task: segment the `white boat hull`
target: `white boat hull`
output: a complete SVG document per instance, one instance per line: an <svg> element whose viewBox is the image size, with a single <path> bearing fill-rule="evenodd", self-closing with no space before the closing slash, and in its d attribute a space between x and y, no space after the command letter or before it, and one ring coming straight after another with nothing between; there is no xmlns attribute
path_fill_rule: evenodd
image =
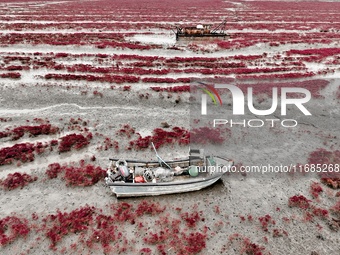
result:
<svg viewBox="0 0 340 255"><path fill-rule="evenodd" d="M210 178L204 179L197 181L178 183L171 183L149 184L138 184L116 183L109 186L113 193L118 197L128 197L151 196L155 196L160 195L180 193L200 190L213 184L220 179L222 175L220 174Z"/></svg>

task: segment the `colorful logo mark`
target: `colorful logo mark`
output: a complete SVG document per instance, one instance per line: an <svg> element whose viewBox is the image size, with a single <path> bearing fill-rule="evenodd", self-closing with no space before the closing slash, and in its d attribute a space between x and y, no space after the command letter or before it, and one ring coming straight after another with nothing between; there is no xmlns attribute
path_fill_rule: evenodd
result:
<svg viewBox="0 0 340 255"><path fill-rule="evenodd" d="M197 83L204 85L204 87L198 87L201 89L210 97L215 105L217 105L217 102L216 97L218 100L220 105L222 105L222 101L220 96L218 92L217 91L214 86L210 85L200 82Z"/></svg>

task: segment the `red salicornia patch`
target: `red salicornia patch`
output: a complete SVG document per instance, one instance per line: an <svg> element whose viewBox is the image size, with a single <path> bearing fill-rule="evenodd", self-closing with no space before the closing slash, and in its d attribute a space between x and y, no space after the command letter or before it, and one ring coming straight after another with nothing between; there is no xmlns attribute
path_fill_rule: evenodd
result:
<svg viewBox="0 0 340 255"><path fill-rule="evenodd" d="M85 164L84 161L80 161L79 165L77 166L73 164L61 166L59 163L50 164L45 172L49 179L57 178L62 172L63 174L62 179L66 181L66 185L73 186L90 186L95 184L99 181L105 178L106 174L105 170L98 166L95 166L91 164Z"/></svg>
<svg viewBox="0 0 340 255"><path fill-rule="evenodd" d="M51 247L54 247L62 238L70 233L81 233L87 230L89 225L93 220L93 215L95 212L95 208L87 206L75 210L70 212L70 213L58 211L56 214L49 215L43 219L44 223L43 227L46 232L46 236L50 239L51 243Z"/></svg>
<svg viewBox="0 0 340 255"><path fill-rule="evenodd" d="M59 152L65 152L69 151L73 148L77 149L77 150L81 149L89 144L91 139L92 139L92 135L93 134L89 133L84 136L83 134L71 134L64 136L60 138L61 140L59 144Z"/></svg>
<svg viewBox="0 0 340 255"><path fill-rule="evenodd" d="M310 207L310 203L311 201L307 199L307 198L302 195L296 195L289 198L288 206L289 205L291 207L297 207L303 209L308 209Z"/></svg>
<svg viewBox="0 0 340 255"><path fill-rule="evenodd" d="M33 177L25 173L22 174L18 172L16 172L12 174L8 174L7 178L3 179L5 180L0 180L0 185L6 190L12 190L17 188L20 187L22 188L30 183L35 181L39 178L35 177Z"/></svg>
<svg viewBox="0 0 340 255"><path fill-rule="evenodd" d="M142 137L140 134L138 139L130 141L129 143L130 147L128 148L132 149L133 148L137 150L148 148L150 147L152 141L157 149L164 145L177 143L180 145L185 145L189 144L189 141L190 135L189 131L183 128L179 127L175 127L170 131L168 131L161 128L157 128L153 130L152 136L148 136Z"/></svg>
<svg viewBox="0 0 340 255"><path fill-rule="evenodd" d="M165 87L158 87L160 86L154 87L149 87L153 90L157 92L164 92L162 91L171 92L177 93L182 92L190 92L190 86L188 85L185 85L181 86Z"/></svg>
<svg viewBox="0 0 340 255"><path fill-rule="evenodd" d="M14 216L7 216L7 217L0 219L0 246L4 246L12 242L21 237L26 238L27 236L30 232L30 227L28 223L27 219L21 218Z"/></svg>
<svg viewBox="0 0 340 255"><path fill-rule="evenodd" d="M26 133L33 137L34 136L45 135L56 134L59 130L59 128L51 125L49 124L40 124L42 125L34 126L22 126L14 128L11 130L4 132L0 132L0 138L2 137L6 137L10 136L12 140L17 140L22 137Z"/></svg>
<svg viewBox="0 0 340 255"><path fill-rule="evenodd" d="M310 191L311 195L315 198L318 198L321 192L323 192L323 189L319 183L315 182L313 182L310 187Z"/></svg>
<svg viewBox="0 0 340 255"><path fill-rule="evenodd" d="M320 179L321 177L321 182L334 189L340 188L340 174L339 170L340 162L340 150L330 151L321 148L314 151L309 155L308 162L311 166L319 166L323 171L319 173Z"/></svg>
<svg viewBox="0 0 340 255"><path fill-rule="evenodd" d="M12 164L15 160L23 162L32 161L34 160L34 157L35 145L31 143L20 143L22 144L17 144L11 147L6 147L1 149L0 152L0 165Z"/></svg>
<svg viewBox="0 0 340 255"><path fill-rule="evenodd" d="M227 140L230 136L231 132L229 129L225 128L224 129L220 128L201 127L199 128L193 128L190 132L190 142L196 144L210 144L208 143L215 144L221 144Z"/></svg>

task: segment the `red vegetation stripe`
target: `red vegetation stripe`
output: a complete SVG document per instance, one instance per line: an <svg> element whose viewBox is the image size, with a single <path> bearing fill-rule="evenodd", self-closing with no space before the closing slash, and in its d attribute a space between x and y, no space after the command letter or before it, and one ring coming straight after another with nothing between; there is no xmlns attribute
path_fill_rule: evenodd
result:
<svg viewBox="0 0 340 255"><path fill-rule="evenodd" d="M157 92L164 92L162 91L171 92L176 92L174 93L183 92L190 92L190 86L188 85L184 85L182 86L165 87L158 87L160 86L154 87L149 87L153 90Z"/></svg>
<svg viewBox="0 0 340 255"><path fill-rule="evenodd" d="M146 83L190 83L191 79L189 78L175 78L177 79L171 78L160 78L148 77L146 78L142 78L142 81Z"/></svg>
<svg viewBox="0 0 340 255"><path fill-rule="evenodd" d="M51 140L53 141L41 143L43 142L38 142L35 144L29 143L25 143L15 144L15 145L11 147L7 147L0 149L0 166L2 165L11 164L15 162L15 161L19 161L17 163L19 166L21 161L23 163L34 161L35 157L35 153L40 154L44 153L46 148L50 145L50 150L54 150L51 148L59 143L55 140Z"/></svg>
<svg viewBox="0 0 340 255"><path fill-rule="evenodd" d="M0 180L0 185L6 190L12 190L17 188L20 187L22 188L30 183L35 181L39 178L35 177L33 177L25 173L22 174L18 172L16 172L12 174L8 174L7 178L3 179L5 180Z"/></svg>
<svg viewBox="0 0 340 255"><path fill-rule="evenodd" d="M59 130L59 128L51 125L49 124L41 124L43 125L33 126L20 126L6 132L0 132L0 138L5 137L11 136L12 141L13 140L17 140L22 137L25 133L29 133L31 137L32 136L47 135L56 134Z"/></svg>
<svg viewBox="0 0 340 255"><path fill-rule="evenodd" d="M139 81L139 77L132 76L126 75L125 76L119 75L107 75L101 76L89 75L65 74L51 74L51 73L45 75L45 79L49 79L64 80L68 81L69 80L77 80L81 81L82 80L91 81L95 81L113 83L125 83L123 82L132 83L136 83Z"/></svg>
<svg viewBox="0 0 340 255"><path fill-rule="evenodd" d="M338 48L319 48L317 49L311 49L299 50L293 49L286 52L288 56L296 54L303 55L320 55L324 57L332 56L335 55L340 54L340 49Z"/></svg>
<svg viewBox="0 0 340 255"><path fill-rule="evenodd" d="M33 161L34 157L35 145L30 143L20 143L22 144L17 144L11 147L6 147L1 149L0 152L0 165L4 165L13 163L14 160L18 160L22 162Z"/></svg>
<svg viewBox="0 0 340 255"><path fill-rule="evenodd" d="M9 73L4 73L0 74L0 77L3 78L19 79L21 76L21 74L17 72L11 72Z"/></svg>

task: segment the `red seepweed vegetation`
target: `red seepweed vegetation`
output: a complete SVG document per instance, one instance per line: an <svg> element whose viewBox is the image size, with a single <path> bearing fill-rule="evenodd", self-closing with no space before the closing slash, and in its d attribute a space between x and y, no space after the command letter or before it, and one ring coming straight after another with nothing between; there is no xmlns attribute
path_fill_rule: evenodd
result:
<svg viewBox="0 0 340 255"><path fill-rule="evenodd" d="M120 239L121 239L122 235L119 231L118 233L118 228L115 224L114 217L113 217L109 215L104 215L100 214L95 216L95 222L97 226L92 232L92 233L86 242L86 245L91 248L93 245L93 243L100 243L104 250L105 251L109 251L110 249L110 243L114 242Z"/></svg>
<svg viewBox="0 0 340 255"><path fill-rule="evenodd" d="M31 143L20 143L22 144L17 144L11 147L6 147L1 149L0 152L0 165L12 164L15 160L23 162L32 161L34 160L34 157L35 145Z"/></svg>
<svg viewBox="0 0 340 255"><path fill-rule="evenodd" d="M16 144L10 147L7 147L0 149L0 166L3 165L9 165L13 163L17 162L17 166L20 166L22 162L23 163L30 162L34 161L35 157L35 154L41 154L45 152L45 149L49 147L51 151L53 150L53 146L57 145L59 141L53 140L49 141L51 142L37 142L36 144L30 143L24 143Z"/></svg>
<svg viewBox="0 0 340 255"><path fill-rule="evenodd" d="M302 195L297 195L290 197L288 202L288 206L291 207L296 207L307 210L310 206L310 203L311 201L307 199L307 198Z"/></svg>
<svg viewBox="0 0 340 255"><path fill-rule="evenodd" d="M169 83L172 87L163 89L167 92L185 92L187 86L180 84L189 80L176 78L181 77L199 77L219 75L223 76L276 78L285 77L307 77L317 75L330 74L339 68L339 49L331 48L296 50L294 44L298 46L315 45L329 47L339 40L337 20L339 3L314 1L243 1L237 10L237 20L228 23L229 29L234 31L229 40L217 40L208 46L212 52L221 48L234 49L247 47L251 45L269 47L280 54L233 56L222 58L192 57L173 57L188 49L192 52L196 50L203 52L199 45L192 44L187 47L175 46L166 48L167 52L166 57L156 56L145 56L129 54L100 54L44 53L14 52L10 54L2 53L1 77L16 79L26 76L26 70L32 69L37 71L48 70L47 79L60 79L70 84L78 80L123 83L120 89L128 91L137 83L146 86L146 82L155 82ZM138 50L159 49L167 47L124 42L124 38L133 37L136 31L155 31L161 22L172 24L184 19L193 23L198 23L208 18L217 22L225 13L235 9L235 4L228 1L198 1L195 12L188 12L186 1L166 1L150 2L153 6L153 15L149 15L150 11L149 5L136 5L135 1L100 1L98 2L86 1L80 6L91 22L84 22L83 15L73 15L79 8L79 3L72 1L40 8L23 4L21 15L17 16L11 11L12 5L3 5L3 11L14 14L3 16L6 21L1 26L5 33L0 37L0 42L4 47L19 44L26 44L69 45L90 47L95 46L99 48L112 47L123 49L134 49L135 54L139 54ZM93 245L93 250L97 250L98 244L104 247L106 253L119 253L124 250L123 225L124 221L117 221L114 215L104 215L96 211L90 222L82 225L89 229L76 232L81 234L87 232L91 235L84 240ZM168 253L187 254L191 252L205 252L199 249L205 246L205 233L172 234L183 231L174 223L176 219L169 218L169 224L162 218L163 232L156 232L166 244L156 244L151 248L141 248L140 253L152 254L157 253ZM6 158L0 157L0 162L6 164L16 160L26 162L34 159L35 153L42 150L34 145L32 152L23 150L18 146L6 151ZM245 237L242 241L243 254L265 254L264 248ZM133 216L137 207L122 204L120 217L132 219L126 223L136 221L136 225L140 219ZM321 176L321 182L335 188L340 188L339 175L328 173ZM49 175L53 178L65 173L62 166L51 167ZM316 215L326 215L325 209L316 208L311 205L306 211ZM150 137L140 137L142 148L149 145L154 134ZM323 86L312 86L312 96L320 96ZM311 195L317 198L321 193L319 187L311 187ZM105 138L104 148L119 147L113 142ZM319 63L326 68L318 67L320 71L314 71L308 63ZM145 206L146 214L154 214L153 207ZM93 65L73 65L80 62L84 63L93 62ZM113 247L113 251L105 248L119 243L120 247ZM119 33L110 32L113 23ZM53 22L43 22L47 17L53 17ZM112 24L112 9L117 13ZM61 5L65 15L54 15L59 13ZM301 11L301 15L292 15L292 11ZM280 235L283 233L274 229L273 235ZM40 31L57 30L53 34ZM216 135L216 141L221 141L222 136ZM133 86L124 86L126 82L131 82ZM101 92L95 91L94 95L101 96ZM58 31L68 30L72 33L63 33ZM44 80L49 84L54 84L52 80ZM185 219L180 219L183 225L187 223ZM340 88L336 95L340 100ZM0 133L0 137L5 137L5 133ZM73 227L73 223L63 227ZM185 239L187 249L183 248ZM283 48L292 49L285 52ZM23 22L12 22L18 19ZM40 33L28 32L36 30ZM173 15L168 15L170 9ZM57 145L58 140L52 144Z"/></svg>
<svg viewBox="0 0 340 255"><path fill-rule="evenodd" d="M188 85L184 85L180 86L166 87L158 87L160 86L154 87L150 87L151 90L158 92L164 92L162 91L171 92L177 93L186 92L190 92L190 86Z"/></svg>
<svg viewBox="0 0 340 255"><path fill-rule="evenodd" d="M340 49L338 48L319 48L315 49L311 49L297 50L293 49L286 52L288 56L293 55L316 55L320 57L321 58L323 58L335 55L340 54Z"/></svg>
<svg viewBox="0 0 340 255"><path fill-rule="evenodd" d="M10 136L12 140L17 140L22 137L25 133L29 133L30 136L48 135L55 134L59 131L59 128L51 125L49 124L40 124L42 125L34 126L20 126L6 132L0 132L0 138Z"/></svg>
<svg viewBox="0 0 340 255"><path fill-rule="evenodd" d="M166 207L161 205L157 203L153 203L146 201L148 200L142 200L138 205L135 211L137 216L148 215L152 216L155 215L159 214L165 211Z"/></svg>
<svg viewBox="0 0 340 255"><path fill-rule="evenodd" d="M132 224L134 224L135 223L136 215L133 210L134 210L133 206L131 204L124 202L116 204L115 204L111 206L115 220L119 222L129 222Z"/></svg>
<svg viewBox="0 0 340 255"><path fill-rule="evenodd" d="M279 229L273 229L273 237L279 237L288 236L288 234L285 230Z"/></svg>
<svg viewBox="0 0 340 255"><path fill-rule="evenodd" d="M71 164L62 166L58 163L50 164L45 172L49 179L57 178L62 172L64 174L62 179L66 181L66 185L73 186L90 186L95 184L101 180L105 178L106 174L105 170L98 166L95 166L91 164L86 164L82 159L79 163L79 166L75 166Z"/></svg>
<svg viewBox="0 0 340 255"><path fill-rule="evenodd" d="M168 254L164 251L171 249L177 254L196 254L202 251L206 246L206 237L207 239L206 228L203 232L195 231L187 233L180 228L180 221L176 219L165 217L160 219L162 220L156 222L159 231L155 232L148 232L147 236L143 238L144 242L151 245L156 245L158 252L162 254Z"/></svg>
<svg viewBox="0 0 340 255"><path fill-rule="evenodd" d="M185 254L196 254L200 252L206 247L206 243L205 238L206 240L206 234L203 234L199 232L192 232L194 233L189 233L189 235L183 234L183 237L185 241L184 248Z"/></svg>
<svg viewBox="0 0 340 255"><path fill-rule="evenodd" d="M177 79L171 78L167 78L145 77L147 78L142 78L142 82L147 83L190 83L191 79L189 78L175 78Z"/></svg>
<svg viewBox="0 0 340 255"><path fill-rule="evenodd" d="M0 74L1 79L2 78L6 78L17 79L21 78L21 74L17 72L11 72L7 73L4 73Z"/></svg>
<svg viewBox="0 0 340 255"><path fill-rule="evenodd" d="M26 238L30 231L31 230L27 219L23 218L20 218L16 216L7 216L7 217L0 219L0 246L4 246L10 243L21 237Z"/></svg>
<svg viewBox="0 0 340 255"><path fill-rule="evenodd" d="M154 129L153 132L152 136L148 136L144 137L138 134L139 138L135 140L130 141L128 149L132 149L133 148L137 150L145 149L150 147L152 141L154 144L156 149L157 149L166 144L172 144L177 143L180 145L185 145L189 144L190 134L186 129L179 127L174 127L171 131L167 131L163 129L159 128Z"/></svg>
<svg viewBox="0 0 340 255"><path fill-rule="evenodd" d="M198 128L194 128L190 130L190 142L196 144L206 144L210 143L215 144L221 144L227 140L229 138L231 134L231 130L227 128L216 128L204 127L200 127Z"/></svg>
<svg viewBox="0 0 340 255"><path fill-rule="evenodd" d="M90 165L84 165L77 168L78 167L72 167L72 166L65 168L65 173L64 178L66 182L66 185L75 186L90 186L105 178L106 174L106 171L102 169L102 168L98 166L96 167L92 165L88 164Z"/></svg>
<svg viewBox="0 0 340 255"><path fill-rule="evenodd" d="M188 212L181 214L181 217L186 221L186 225L189 227L195 227L197 223L198 222L202 220L201 216L202 214L202 212L193 211L192 213L188 213Z"/></svg>
<svg viewBox="0 0 340 255"><path fill-rule="evenodd" d="M126 85L124 86L123 86L122 90L125 91L130 91L131 90L131 86Z"/></svg>
<svg viewBox="0 0 340 255"><path fill-rule="evenodd" d="M311 195L315 198L318 198L321 192L323 192L323 189L319 183L315 182L313 182L310 187L310 191Z"/></svg>
<svg viewBox="0 0 340 255"><path fill-rule="evenodd" d="M59 163L53 163L49 165L48 164L48 168L45 173L46 173L49 179L57 178L59 173L60 173L64 170Z"/></svg>
<svg viewBox="0 0 340 255"><path fill-rule="evenodd" d="M105 137L103 144L104 145L102 145L96 148L99 150L109 150L110 148L114 148L115 152L118 152L119 150L119 142L108 137Z"/></svg>
<svg viewBox="0 0 340 255"><path fill-rule="evenodd" d="M142 248L139 252L140 255L151 255L152 254L152 250L149 248Z"/></svg>
<svg viewBox="0 0 340 255"><path fill-rule="evenodd" d="M335 204L335 205L330 208L330 210L333 214L339 218L340 221L340 199L338 199L338 200Z"/></svg>
<svg viewBox="0 0 340 255"><path fill-rule="evenodd" d="M266 251L265 247L262 246L253 242L248 238L241 235L237 233L233 233L235 234L230 235L228 239L228 245L223 248L222 247L221 253L226 254L226 247L234 248L234 252L235 251L239 252L239 254L260 255L270 254L270 253Z"/></svg>
<svg viewBox="0 0 340 255"><path fill-rule="evenodd" d="M39 178L35 177L33 177L25 173L22 174L18 172L16 172L12 174L8 174L6 178L4 180L0 180L0 185L6 190L12 190L17 188L20 187L22 188L30 183L35 181Z"/></svg>
<svg viewBox="0 0 340 255"><path fill-rule="evenodd" d="M312 204L312 201L307 199L307 198L302 195L297 196L297 195L294 196L289 198L288 206L293 207L297 207L303 210L304 210L304 219L307 221L311 221L314 219L314 215L315 216L321 219L326 219L329 217L329 213L326 209L318 207Z"/></svg>
<svg viewBox="0 0 340 255"><path fill-rule="evenodd" d="M288 15L292 5L281 4L280 8L275 1L268 2L254 1L247 4L249 10L243 10L238 13L238 17L245 22L232 22L228 24L229 29L235 30L230 40L216 39L209 43L212 47L207 48L197 43L191 43L186 48L192 51L209 52L218 51L222 49L238 49L255 45L260 43L272 47L287 45L293 46L281 55L277 54L273 57L268 54L239 55L224 57L178 57L185 49L180 46L170 46L165 49L175 53L173 57L149 56L134 54L97 54L85 53L81 54L63 53L26 53L23 57L16 53L9 54L3 58L5 65L1 68L8 71L16 71L27 70L32 64L34 69L43 68L55 70L64 70L70 73L49 73L45 78L65 79L106 80L108 74L133 74L136 79L146 74L145 81L162 82L181 82L181 78L175 79L166 77L167 73L191 73L207 75L221 75L236 74L242 77L250 74L257 78L265 75L270 78L289 77L301 77L334 72L338 63L339 50L335 48L303 49L305 50L293 49L296 43L329 45L338 41L337 24L331 21L336 20L338 13L333 11L340 6L336 3L308 2L308 7L306 2L294 3L294 10L301 10L303 19L299 16ZM155 8L151 17L148 8L138 8L134 5L115 0L114 4L105 0L96 6L91 3L87 3L81 6L91 17L91 22L79 22L84 20L81 15L76 17L68 11L80 9L72 3L67 3L63 10L66 16L60 17L54 13L60 13L59 5L44 11L42 16L41 10L34 10L27 5L26 16L20 16L21 23L2 23L2 28L9 31L0 38L0 44L6 45L19 44L75 45L79 46L88 45L102 49L109 47L138 50L162 49L162 45L133 42L127 42L126 38L138 31L159 29L159 22L177 23L179 19L187 18L193 24L199 23L209 12L209 19L217 21L225 14L215 10L226 10L233 7L230 2L222 1L208 5L203 2L194 2L199 8L192 14L185 13L186 3L164 1L164 3L151 3ZM328 63L327 68L314 72L309 71L305 62ZM42 19L43 15L52 16L57 23L25 23L31 16L36 20ZM72 31L82 29L82 33L33 33L28 31L37 29L45 31L71 29ZM65 61L91 59L99 65L83 64L62 64L54 59ZM121 32L117 33L111 31L112 22L109 10L114 10L118 14L115 18L115 27ZM16 19L15 15L5 19L11 21ZM100 73L106 76L94 76L90 73ZM110 61L115 63L112 65L101 65ZM270 32L279 29L285 32ZM26 31L22 33L12 32L11 31ZM83 75L77 75L81 72L87 72ZM153 77L162 74L161 78ZM168 15L169 10L174 15ZM257 30L253 32L244 29ZM68 74L76 71L78 74ZM320 24L319 20L325 21ZM330 8L331 3L334 7Z"/></svg>
<svg viewBox="0 0 340 255"><path fill-rule="evenodd" d="M316 216L320 218L325 219L329 216L329 214L328 210L321 208L313 206L312 209L312 215Z"/></svg>
<svg viewBox="0 0 340 255"><path fill-rule="evenodd" d="M268 232L268 227L270 226L274 226L276 224L275 220L273 220L271 216L267 214L268 215L262 216L264 217L259 217L259 220L261 224L261 228L266 232Z"/></svg>
<svg viewBox="0 0 340 255"><path fill-rule="evenodd" d="M154 245L156 249L160 252L172 249L178 254L196 254L202 251L206 245L206 227L203 232L195 230L200 226L192 226L189 230L180 226L187 223L185 219L172 218L168 214L164 216L166 207L159 204L143 200L137 206L124 202L120 202L111 206L112 213L104 214L101 210L87 205L69 212L63 212L59 210L54 214L49 215L42 219L42 225L39 229L51 241L50 248L56 250L58 245L66 236L76 234L79 238L78 245L83 245L90 248L100 248L95 244L100 244L105 253L114 251L127 252L133 248L124 233L129 223L129 230L133 224L139 230L136 236L144 235L143 240L145 244ZM151 231L145 232L144 224L147 224L150 219L157 228L156 232ZM149 254L153 249L146 247L140 250L141 253ZM144 217L149 218L146 223ZM149 217L157 217L154 219Z"/></svg>
<svg viewBox="0 0 340 255"><path fill-rule="evenodd" d="M316 166L320 166L321 168L326 170L319 173L320 179L321 177L321 182L334 189L340 188L340 174L339 170L340 162L340 150L331 151L325 150L327 149L320 148L315 151L311 152L308 159L308 164Z"/></svg>
<svg viewBox="0 0 340 255"><path fill-rule="evenodd" d="M127 138L131 138L131 136L135 134L135 129L128 124L124 124L121 129L120 129L115 133L122 136L126 136Z"/></svg>
<svg viewBox="0 0 340 255"><path fill-rule="evenodd" d="M83 134L77 134L73 133L75 134L70 134L62 137L60 138L61 140L58 148L59 152L64 152L71 151L72 148L74 148L78 150L81 149L89 144L91 139L92 139L92 133L87 133L85 137Z"/></svg>
<svg viewBox="0 0 340 255"><path fill-rule="evenodd" d="M98 82L119 83L135 83L139 82L139 77L127 75L109 75L99 76L87 74L88 75L70 74L47 74L43 77L48 80L53 79L57 80L74 81L81 81L94 82L98 81Z"/></svg>
<svg viewBox="0 0 340 255"><path fill-rule="evenodd" d="M95 212L95 208L87 206L75 210L70 212L70 213L58 211L57 214L49 215L43 219L44 223L42 227L45 232L46 236L50 239L51 243L50 249L56 246L56 245L62 238L70 233L81 233L87 230L89 225L93 220L93 215Z"/></svg>

